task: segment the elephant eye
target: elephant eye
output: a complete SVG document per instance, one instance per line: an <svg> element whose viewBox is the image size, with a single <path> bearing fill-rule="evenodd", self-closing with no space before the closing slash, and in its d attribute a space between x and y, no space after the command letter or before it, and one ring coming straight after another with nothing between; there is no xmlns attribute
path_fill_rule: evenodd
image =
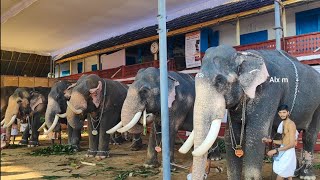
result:
<svg viewBox="0 0 320 180"><path fill-rule="evenodd" d="M214 82L214 86L216 87L219 92L223 91L226 85L227 81L227 80L223 75L219 74L220 75L217 75Z"/></svg>
<svg viewBox="0 0 320 180"><path fill-rule="evenodd" d="M20 98L18 101L17 99L17 103L21 103L22 101Z"/></svg>

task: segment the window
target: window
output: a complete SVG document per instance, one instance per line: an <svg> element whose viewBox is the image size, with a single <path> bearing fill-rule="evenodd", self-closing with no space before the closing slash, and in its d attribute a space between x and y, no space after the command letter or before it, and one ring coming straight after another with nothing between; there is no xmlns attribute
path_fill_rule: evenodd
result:
<svg viewBox="0 0 320 180"><path fill-rule="evenodd" d="M256 43L266 41L268 40L268 32L267 30L263 30L263 31L254 32L246 34L244 34L240 35L240 45L243 45Z"/></svg>
<svg viewBox="0 0 320 180"><path fill-rule="evenodd" d="M93 64L91 67L92 72L93 71L96 71L97 69L97 64Z"/></svg>
<svg viewBox="0 0 320 180"><path fill-rule="evenodd" d="M61 76L64 77L62 76L66 76L70 75L70 70L65 70L61 72Z"/></svg>
<svg viewBox="0 0 320 180"><path fill-rule="evenodd" d="M296 33L297 35L310 33L315 32L319 32L320 30L320 8L316 8L318 9L314 9L306 11L296 13Z"/></svg>
<svg viewBox="0 0 320 180"><path fill-rule="evenodd" d="M84 63L81 62L77 63L77 69L78 73L82 73L83 71L83 64Z"/></svg>
<svg viewBox="0 0 320 180"><path fill-rule="evenodd" d="M131 65L135 64L136 59L134 58L136 57L130 56L126 56L126 65Z"/></svg>

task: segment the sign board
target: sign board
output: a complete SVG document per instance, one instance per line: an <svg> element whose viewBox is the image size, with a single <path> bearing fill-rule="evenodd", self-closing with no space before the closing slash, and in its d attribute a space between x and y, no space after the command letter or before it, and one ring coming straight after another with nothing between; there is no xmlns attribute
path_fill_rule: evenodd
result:
<svg viewBox="0 0 320 180"><path fill-rule="evenodd" d="M200 43L200 31L196 31L191 33L186 34L185 39L185 55L186 67L188 68L197 67L201 66L201 62Z"/></svg>

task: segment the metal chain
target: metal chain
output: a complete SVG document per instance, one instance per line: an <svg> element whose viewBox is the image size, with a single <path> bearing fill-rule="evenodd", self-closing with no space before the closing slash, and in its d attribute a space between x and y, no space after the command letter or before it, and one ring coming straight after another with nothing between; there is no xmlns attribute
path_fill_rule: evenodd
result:
<svg viewBox="0 0 320 180"><path fill-rule="evenodd" d="M246 122L245 118L246 104L246 95L244 95L243 103L242 114L242 120L241 118L242 122L241 131L240 139L240 143L239 145L241 146L243 141L244 127Z"/></svg>
<svg viewBox="0 0 320 180"><path fill-rule="evenodd" d="M231 138L231 144L233 149L235 150L236 147L239 146L241 147L242 146L244 131L245 123L245 119L246 103L246 96L244 96L243 102L242 115L242 119L241 117L242 122L241 129L240 140L239 144L236 144L236 140L233 129L231 119L230 113L228 110L227 116L228 114L229 129L231 130L229 130Z"/></svg>
<svg viewBox="0 0 320 180"><path fill-rule="evenodd" d="M229 131L231 138L230 136L232 148L233 149L235 150L234 146L235 148L234 144L236 140L234 134L232 126L231 119L229 111L228 111L227 115L228 114L229 129Z"/></svg>
<svg viewBox="0 0 320 180"><path fill-rule="evenodd" d="M104 110L105 99L106 93L106 82L104 79L105 89L104 87L103 101L102 106L100 108L100 115L98 119L93 118L89 112L89 115L91 119L92 128L95 130L97 130L98 126L99 127L101 120ZM98 122L98 124L95 128L94 126L93 122Z"/></svg>
<svg viewBox="0 0 320 180"><path fill-rule="evenodd" d="M299 82L299 78L298 71L295 64L294 63L290 58L285 55L282 51L278 50L280 54L281 54L287 59L288 59L293 66L294 67L296 80L295 81L295 91L293 100L292 105L290 110L290 114L291 114L295 105L295 103L298 91Z"/></svg>

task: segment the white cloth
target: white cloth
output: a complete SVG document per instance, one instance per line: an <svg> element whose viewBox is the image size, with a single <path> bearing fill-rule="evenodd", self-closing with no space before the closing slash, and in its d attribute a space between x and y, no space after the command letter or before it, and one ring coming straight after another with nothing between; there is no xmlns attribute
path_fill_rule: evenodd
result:
<svg viewBox="0 0 320 180"><path fill-rule="evenodd" d="M277 133L282 134L283 130L283 120L279 125L277 131ZM299 132L296 130L296 139L298 139Z"/></svg>
<svg viewBox="0 0 320 180"><path fill-rule="evenodd" d="M11 135L14 136L18 135L18 129L14 128L15 129L11 129Z"/></svg>
<svg viewBox="0 0 320 180"><path fill-rule="evenodd" d="M281 157L280 157L278 161L274 161L273 164L273 171L278 175L284 178L293 177L296 167L296 155L295 148L292 148L285 151L280 153ZM283 120L279 125L277 131L278 133L282 134L283 132ZM299 132L297 130L296 133L296 139L298 139ZM282 153L284 154L281 155L281 153ZM280 146L283 147L283 145Z"/></svg>
<svg viewBox="0 0 320 180"><path fill-rule="evenodd" d="M278 175L284 178L293 177L296 167L296 157L295 148L292 148L285 151L278 161L274 161L273 164L273 171ZM283 145L280 146L283 147Z"/></svg>
<svg viewBox="0 0 320 180"><path fill-rule="evenodd" d="M20 126L20 132L24 132L28 125L28 123L21 123Z"/></svg>

